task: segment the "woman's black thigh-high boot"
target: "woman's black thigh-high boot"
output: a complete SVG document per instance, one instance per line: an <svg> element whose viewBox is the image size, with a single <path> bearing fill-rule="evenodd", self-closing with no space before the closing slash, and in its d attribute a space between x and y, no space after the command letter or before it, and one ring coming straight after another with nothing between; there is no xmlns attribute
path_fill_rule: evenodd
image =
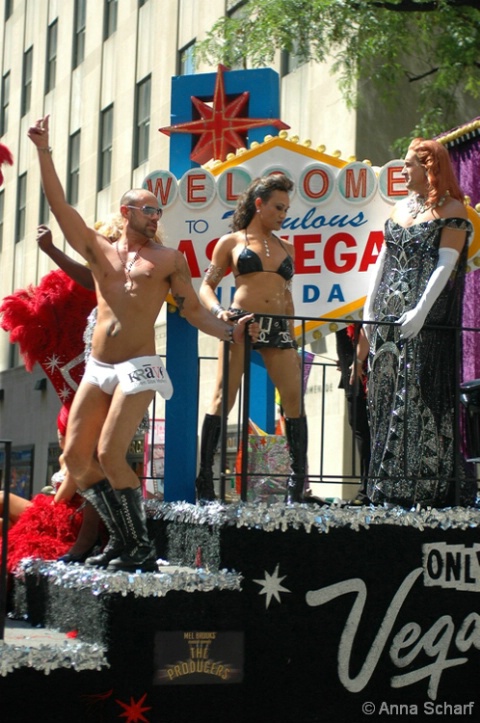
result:
<svg viewBox="0 0 480 723"><path fill-rule="evenodd" d="M211 501L216 499L214 488L213 477L213 468L215 452L219 441L221 430L221 415L216 415L206 414L202 425L200 455L200 469L195 483L198 501Z"/></svg>
<svg viewBox="0 0 480 723"><path fill-rule="evenodd" d="M289 450L290 461L292 472L288 479L287 486L286 503L302 502L306 474L308 437L307 421L305 416L297 418L285 418L286 433Z"/></svg>

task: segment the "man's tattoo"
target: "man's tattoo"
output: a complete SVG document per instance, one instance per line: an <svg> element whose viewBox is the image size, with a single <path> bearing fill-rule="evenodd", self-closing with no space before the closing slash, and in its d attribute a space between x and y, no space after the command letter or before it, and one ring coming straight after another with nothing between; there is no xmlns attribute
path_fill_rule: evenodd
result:
<svg viewBox="0 0 480 723"><path fill-rule="evenodd" d="M183 311L185 298L178 295L174 295L173 297L176 304L180 313Z"/></svg>

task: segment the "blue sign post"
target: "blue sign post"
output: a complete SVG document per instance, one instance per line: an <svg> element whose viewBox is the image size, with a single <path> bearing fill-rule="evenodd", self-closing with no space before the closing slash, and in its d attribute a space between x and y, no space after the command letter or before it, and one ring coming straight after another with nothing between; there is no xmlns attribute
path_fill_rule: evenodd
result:
<svg viewBox="0 0 480 723"><path fill-rule="evenodd" d="M196 450L198 407L198 331L176 312L167 314L167 348L166 355L167 367L174 386L174 395L166 404L164 501L184 500L191 503L195 502ZM225 93L228 100L248 91L248 115L249 119L262 118L278 119L279 107L279 87L278 74L269 68L243 71L233 71L224 73ZM207 102L213 100L218 73L177 76L172 79L171 116L172 126L193 121L195 108L192 102L192 96ZM252 371L251 398L251 417L265 430L271 432L274 427L274 391L260 357L255 352L255 362ZM190 159L196 138L189 133L172 133L170 143L170 170L178 179L189 169L199 165ZM278 131L274 124L248 129L248 145L254 141L262 142L267 134L276 135Z"/></svg>

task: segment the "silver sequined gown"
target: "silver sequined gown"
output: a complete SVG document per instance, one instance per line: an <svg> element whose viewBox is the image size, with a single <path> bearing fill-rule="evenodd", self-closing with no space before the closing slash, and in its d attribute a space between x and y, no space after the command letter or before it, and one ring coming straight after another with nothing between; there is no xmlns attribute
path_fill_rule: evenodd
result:
<svg viewBox="0 0 480 723"><path fill-rule="evenodd" d="M369 473L368 496L372 502L397 504L409 508L419 503L423 506L443 506L452 502L452 487L448 483L456 476L461 479L461 504L473 504L476 484L461 459L455 460L454 410L456 390L459 383L455 370L455 355L460 354L455 332L449 329L425 329L426 325L452 326L460 324L467 249L466 243L454 271L430 312L422 330L414 339L406 341L400 339L398 326L374 326L371 340L368 397L372 443L372 453ZM376 321L394 322L405 312L416 306L438 261L438 252L442 228L447 227L472 231L471 223L458 217L424 222L405 228L389 220L385 227L386 256L381 279L374 303L374 317Z"/></svg>

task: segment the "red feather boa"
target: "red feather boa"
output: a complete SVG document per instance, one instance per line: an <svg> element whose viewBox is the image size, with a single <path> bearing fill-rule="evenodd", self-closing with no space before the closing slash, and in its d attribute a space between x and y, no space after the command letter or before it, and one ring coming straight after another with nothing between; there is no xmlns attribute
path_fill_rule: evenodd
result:
<svg viewBox="0 0 480 723"><path fill-rule="evenodd" d="M82 501L80 497L76 496L69 503L62 501L55 504L53 496L40 493L33 498L32 505L23 512L16 524L11 527L8 534L7 570L13 572L21 560L26 557L40 558L46 560L54 560L67 552L77 539L82 520L82 513L77 510Z"/></svg>

